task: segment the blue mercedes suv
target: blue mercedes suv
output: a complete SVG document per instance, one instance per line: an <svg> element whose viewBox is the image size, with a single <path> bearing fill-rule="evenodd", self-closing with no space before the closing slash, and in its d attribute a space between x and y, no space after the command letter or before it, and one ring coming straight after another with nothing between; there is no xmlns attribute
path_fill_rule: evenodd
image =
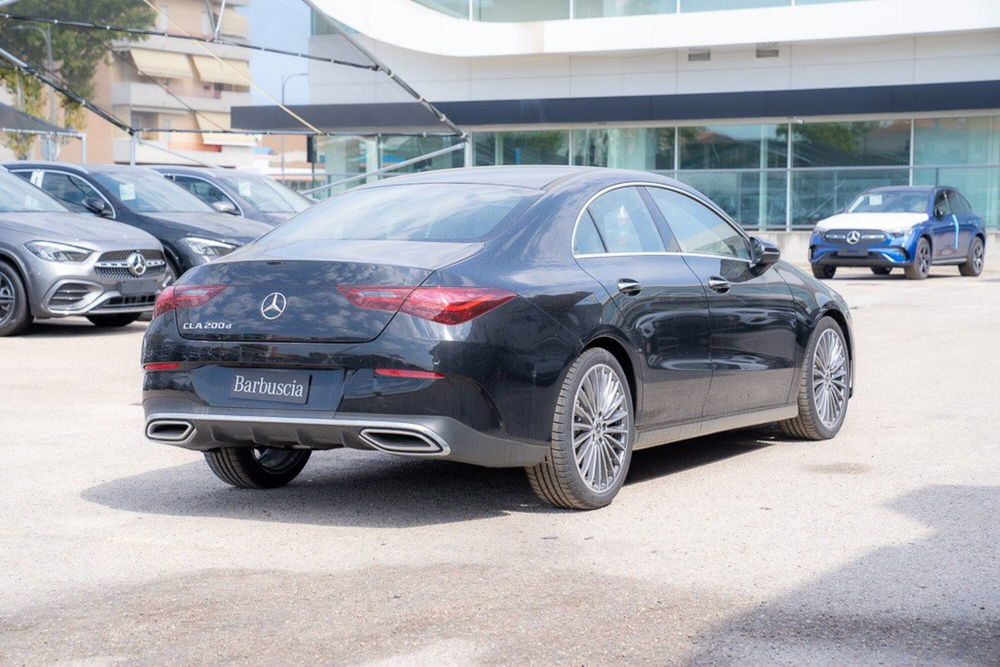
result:
<svg viewBox="0 0 1000 667"><path fill-rule="evenodd" d="M974 212L967 199L955 188L944 186L882 187L869 189L857 197L845 211L817 223L810 240L809 255L813 273L817 278L833 278L838 267L869 267L877 275L889 275L894 268L903 268L906 278L921 280L928 276L932 265L957 265L963 276L978 276L983 271L986 239L983 219Z"/></svg>

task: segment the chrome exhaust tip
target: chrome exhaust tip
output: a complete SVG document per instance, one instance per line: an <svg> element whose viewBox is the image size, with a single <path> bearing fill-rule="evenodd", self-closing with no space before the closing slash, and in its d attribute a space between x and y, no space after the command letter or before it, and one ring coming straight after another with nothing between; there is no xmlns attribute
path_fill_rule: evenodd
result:
<svg viewBox="0 0 1000 667"><path fill-rule="evenodd" d="M147 424L145 433L147 438L154 441L170 443L177 443L186 441L194 434L195 428L193 424L187 421L178 420L154 419Z"/></svg>
<svg viewBox="0 0 1000 667"><path fill-rule="evenodd" d="M417 431L400 428L365 428L359 433L362 439L376 449L393 454L431 456L449 454L449 449L445 443L430 435Z"/></svg>

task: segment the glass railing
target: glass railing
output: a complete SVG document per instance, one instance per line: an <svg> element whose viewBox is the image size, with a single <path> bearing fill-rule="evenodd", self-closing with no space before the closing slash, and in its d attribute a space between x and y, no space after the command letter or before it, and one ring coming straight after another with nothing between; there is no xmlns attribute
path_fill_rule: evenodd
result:
<svg viewBox="0 0 1000 667"><path fill-rule="evenodd" d="M491 22L514 22L575 19L694 12L826 4L841 2L855 2L863 0L412 0L417 3L438 12L462 19Z"/></svg>

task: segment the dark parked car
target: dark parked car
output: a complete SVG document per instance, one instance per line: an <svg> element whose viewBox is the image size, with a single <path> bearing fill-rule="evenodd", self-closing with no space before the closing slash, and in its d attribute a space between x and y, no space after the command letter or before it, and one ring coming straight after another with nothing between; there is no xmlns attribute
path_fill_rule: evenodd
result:
<svg viewBox="0 0 1000 667"><path fill-rule="evenodd" d="M221 212L226 212L274 225L284 222L296 214L310 207L314 202L275 180L263 175L222 168L204 168L167 165L155 165L151 167Z"/></svg>
<svg viewBox="0 0 1000 667"><path fill-rule="evenodd" d="M849 310L839 294L780 259L778 249L745 233L705 197L677 181L645 172L565 167L502 167L428 172L355 189L320 204L222 260L194 269L160 297L144 343L146 436L152 440L203 451L214 474L236 486L262 488L286 484L300 472L313 450L348 447L500 467L525 467L536 494L553 505L594 509L610 502L625 480L633 450L730 429L777 421L790 437L830 439L842 426L853 385L853 360Z"/></svg>
<svg viewBox="0 0 1000 667"><path fill-rule="evenodd" d="M73 210L92 213L137 227L153 235L163 244L168 263L168 283L188 269L215 259L256 238L271 229L270 225L221 213L156 172L146 168L117 165L79 165L51 162L12 162L5 165L8 170L44 190Z"/></svg>

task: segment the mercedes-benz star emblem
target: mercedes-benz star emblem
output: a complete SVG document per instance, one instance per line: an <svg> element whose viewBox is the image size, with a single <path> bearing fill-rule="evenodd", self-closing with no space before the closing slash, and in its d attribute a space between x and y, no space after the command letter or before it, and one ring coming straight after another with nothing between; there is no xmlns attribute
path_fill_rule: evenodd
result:
<svg viewBox="0 0 1000 667"><path fill-rule="evenodd" d="M861 236L860 232L856 231L852 231L847 234L846 239L849 244L857 244L861 240Z"/></svg>
<svg viewBox="0 0 1000 667"><path fill-rule="evenodd" d="M279 292L275 292L266 296L261 303L260 310L263 317L268 320L272 320L276 319L282 315L286 309L287 301L286 296Z"/></svg>
<svg viewBox="0 0 1000 667"><path fill-rule="evenodd" d="M144 275L147 270L146 260L142 254L138 252L133 252L127 259L128 270L133 275L137 277Z"/></svg>

